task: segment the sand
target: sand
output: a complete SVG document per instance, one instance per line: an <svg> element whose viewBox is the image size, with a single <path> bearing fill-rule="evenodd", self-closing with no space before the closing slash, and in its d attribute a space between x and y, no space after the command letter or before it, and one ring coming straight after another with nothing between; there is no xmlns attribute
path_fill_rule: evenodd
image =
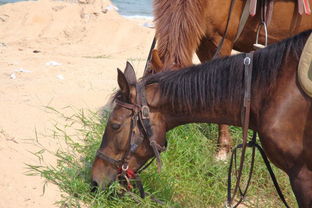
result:
<svg viewBox="0 0 312 208"><path fill-rule="evenodd" d="M62 111L70 113L71 110L65 107L69 106L75 109L85 109L96 111L105 105L110 95L117 86L116 78L117 74L116 67L123 69L127 60L133 64L139 76L141 76L145 61L154 33L153 29L143 27L144 20L129 20L122 17L111 7L111 3L107 0L68 2L41 0L34 2L22 2L0 6L0 152L0 208L33 207L57 207L54 203L60 199L60 192L57 186L48 183L44 195L42 188L45 180L37 176L26 176L26 164L35 164L39 161L30 153L39 150L34 141L37 133L40 141L52 149L58 148L49 135L54 124L58 120L57 116L48 112L44 106L50 106ZM55 158L51 155L44 161L54 163Z"/></svg>

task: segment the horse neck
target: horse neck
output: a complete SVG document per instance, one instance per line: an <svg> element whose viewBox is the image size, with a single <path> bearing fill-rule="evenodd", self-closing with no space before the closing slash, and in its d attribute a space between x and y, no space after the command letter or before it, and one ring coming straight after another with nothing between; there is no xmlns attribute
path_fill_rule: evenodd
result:
<svg viewBox="0 0 312 208"><path fill-rule="evenodd" d="M238 69L242 64L238 61L236 65L230 61L215 60L215 62L192 67L181 71L170 71L163 74L159 74L154 76L163 76L162 81L154 84L147 85L146 90L147 98L149 105L161 114L170 129L176 126L188 123L197 122L205 122L236 125L240 125L241 117L241 106L243 98L241 73L234 71L228 70L228 67L232 67L232 70ZM216 68L208 68L214 66ZM225 79L226 76L231 76Z"/></svg>
<svg viewBox="0 0 312 208"><path fill-rule="evenodd" d="M167 125L168 130L180 125L191 123L207 123L226 124L230 125L239 126L241 125L241 106L237 106L229 105L225 102L224 103L204 112L196 112L192 113L178 112L171 113L165 110L162 112L165 116L165 121Z"/></svg>

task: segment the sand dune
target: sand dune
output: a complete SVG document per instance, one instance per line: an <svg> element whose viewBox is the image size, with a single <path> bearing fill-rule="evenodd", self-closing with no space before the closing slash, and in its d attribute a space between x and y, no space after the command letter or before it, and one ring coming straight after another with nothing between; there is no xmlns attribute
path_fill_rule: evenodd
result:
<svg viewBox="0 0 312 208"><path fill-rule="evenodd" d="M56 186L49 184L43 196L42 193L43 180L39 177L30 177L25 175L25 163L37 163L36 158L29 153L38 149L34 144L35 131L39 132L40 141L52 148L57 148L49 136L49 131L57 118L43 109L47 105L60 109L66 106L96 110L102 107L117 84L116 79L116 67L123 68L127 59L133 64L138 74L141 74L154 32L152 29L142 27L138 22L125 19L110 7L111 3L106 0L80 3L56 1L40 0L33 2L22 2L0 6L0 140L0 194L1 198L0 207L10 208L23 207L55 207L54 202L59 199L60 193ZM53 164L54 158L46 158Z"/></svg>

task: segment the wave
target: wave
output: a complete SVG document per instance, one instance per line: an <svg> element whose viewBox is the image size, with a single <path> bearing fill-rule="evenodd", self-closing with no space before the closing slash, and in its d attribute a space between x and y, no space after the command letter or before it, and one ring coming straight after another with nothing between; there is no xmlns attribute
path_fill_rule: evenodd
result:
<svg viewBox="0 0 312 208"><path fill-rule="evenodd" d="M143 19L152 20L155 18L152 16L145 15L147 16L143 15L121 15L124 17L128 19Z"/></svg>

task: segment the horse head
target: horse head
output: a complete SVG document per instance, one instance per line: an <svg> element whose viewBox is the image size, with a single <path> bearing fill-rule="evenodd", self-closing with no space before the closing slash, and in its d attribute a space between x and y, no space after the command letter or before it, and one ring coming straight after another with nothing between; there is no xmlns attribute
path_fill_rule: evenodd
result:
<svg viewBox="0 0 312 208"><path fill-rule="evenodd" d="M120 89L116 94L114 99L115 105L108 119L106 127L99 150L97 152L92 168L92 183L93 187L97 187L103 189L121 175L125 176L130 179L135 177L137 171L152 157L157 156L158 162L160 162L159 157L159 153L163 150L166 143L165 135L166 129L165 122L163 122L163 115L157 110L160 100L157 85L150 85L145 87L143 81L137 82L136 76L133 68L130 63L127 63L124 73L117 69L118 73L118 84Z"/></svg>

